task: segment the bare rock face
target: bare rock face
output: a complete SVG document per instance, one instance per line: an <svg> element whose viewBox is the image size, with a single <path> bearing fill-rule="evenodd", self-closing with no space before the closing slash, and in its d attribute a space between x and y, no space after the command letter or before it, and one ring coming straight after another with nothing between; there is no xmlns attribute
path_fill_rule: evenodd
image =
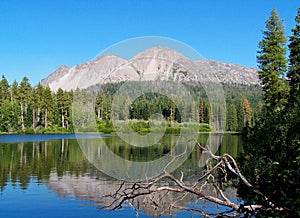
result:
<svg viewBox="0 0 300 218"><path fill-rule="evenodd" d="M259 84L259 81L257 73L257 69L253 68L248 68L240 65L228 63L214 61L212 60L196 60L195 63L199 68L199 69L203 71L204 70L209 73L212 73L217 76L219 81L221 81L225 83L242 84L248 85L253 84L253 85L258 84ZM207 66L211 68L211 70L206 70Z"/></svg>
<svg viewBox="0 0 300 218"><path fill-rule="evenodd" d="M131 62L131 66L138 72L139 72L140 76L144 80L158 80L181 81L179 82L188 81L194 81L197 79L196 74L197 68L195 64L180 53L174 50L168 48L162 47L154 47L139 53L132 58L129 62Z"/></svg>
<svg viewBox="0 0 300 218"><path fill-rule="evenodd" d="M56 71L49 75L46 79L42 80L42 84L46 84L43 82L47 82L47 84L54 83L54 82L58 82L58 80L62 77L69 71L70 67L66 66L67 65L63 65L59 67Z"/></svg>
<svg viewBox="0 0 300 218"><path fill-rule="evenodd" d="M74 90L77 88L83 89L96 84L101 83L105 80L110 73L118 66L123 64L127 62L127 61L123 59L116 56L109 55L105 55L96 58L92 61L73 66L74 67L61 67L53 73L49 75L46 79L42 80L42 85L51 87L50 88L54 91L60 88L67 90Z"/></svg>
<svg viewBox="0 0 300 218"><path fill-rule="evenodd" d="M88 62L76 65L72 67L62 66L42 81L42 85L49 86L54 92L59 88L66 90L74 90L77 88L83 89L98 84L111 83L115 83L123 81L141 81L164 80L183 82L193 82L197 81L204 82L217 82L237 84L260 84L257 75L257 70L253 68L249 68L234 64L225 63L209 60L198 60L194 61L190 60L177 51L164 47L158 46L146 50L135 55L132 59L128 60L112 55L104 55L96 58Z"/></svg>

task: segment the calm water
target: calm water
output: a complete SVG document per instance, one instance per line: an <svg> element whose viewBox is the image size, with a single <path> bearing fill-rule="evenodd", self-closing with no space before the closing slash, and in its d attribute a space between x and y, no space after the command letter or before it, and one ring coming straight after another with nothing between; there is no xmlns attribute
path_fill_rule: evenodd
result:
<svg viewBox="0 0 300 218"><path fill-rule="evenodd" d="M114 211L100 210L99 208L107 203L100 197L112 192L118 188L121 182L108 176L100 171L89 162L79 146L75 135L0 135L0 217L96 217L109 216L136 217L136 212L129 206L125 206L123 209ZM95 137L102 137L109 149L122 158L132 161L139 162L143 162L159 158L170 151L176 142L179 136L165 136L159 143L148 148L137 148L128 145L116 136L110 135L81 135L79 140L83 140L91 145ZM240 137L235 135L225 134L221 142L220 135L216 135L212 141L215 144L221 143L220 147L215 147L218 154L226 152L234 156L241 152L242 144ZM195 173L201 169L199 166L201 157L201 153L199 149L195 148L189 157L175 173L179 173L181 170L185 172L186 178L195 178ZM150 217L154 215L150 208L141 208L139 217ZM174 214L180 217L189 216L192 214L186 212L174 211ZM199 142L205 144L208 136L207 133L199 136ZM188 201L183 204L191 203Z"/></svg>

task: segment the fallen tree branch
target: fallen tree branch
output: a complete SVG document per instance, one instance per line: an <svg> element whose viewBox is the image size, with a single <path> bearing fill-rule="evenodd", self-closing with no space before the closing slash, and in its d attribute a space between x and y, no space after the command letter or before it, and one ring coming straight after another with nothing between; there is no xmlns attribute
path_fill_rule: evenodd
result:
<svg viewBox="0 0 300 218"><path fill-rule="evenodd" d="M156 178L144 183L141 182L129 183L122 182L116 192L102 197L111 199L109 203L102 208L115 210L121 208L126 201L132 205L138 205L139 209L144 207L145 211L149 206L154 209L150 211L155 213L150 215L156 215L158 216L166 214L168 210L183 210L196 212L205 217L216 216L228 216L226 217L239 216L242 214L252 214L259 210L267 210L271 209L282 210L282 208L274 208L274 206L263 193L255 189L242 174L234 158L226 153L220 156L212 154L208 146L203 147L200 143L196 142L203 152L207 152L214 161L214 165L209 167L195 182L184 183L184 174L182 171L179 179L164 170L162 174ZM227 181L227 175L229 171L237 178L266 201L270 207L269 209L262 205L248 205L238 204L234 202L227 197L223 190L223 186L221 180ZM210 202L216 205L221 205L226 207L229 209L218 212L216 209L216 214L209 214L196 203L197 202L204 205L205 202ZM196 206L184 206L184 198L193 199L188 202L195 202ZM167 201L165 199L171 196L173 200ZM217 175L218 180L214 180L216 175ZM212 193L207 192L212 188Z"/></svg>

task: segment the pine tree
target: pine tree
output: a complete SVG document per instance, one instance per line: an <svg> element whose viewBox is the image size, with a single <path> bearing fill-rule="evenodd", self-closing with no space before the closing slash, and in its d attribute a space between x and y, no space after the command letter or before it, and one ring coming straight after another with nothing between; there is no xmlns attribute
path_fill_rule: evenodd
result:
<svg viewBox="0 0 300 218"><path fill-rule="evenodd" d="M298 8L296 18L295 16L296 25L292 30L293 35L289 37L289 46L288 46L290 50L289 61L289 70L287 76L289 78L290 86L290 103L294 103L297 94L299 98L300 88L300 8Z"/></svg>
<svg viewBox="0 0 300 218"><path fill-rule="evenodd" d="M104 95L103 91L100 91L97 96L96 98L95 109L96 114L98 118L98 119L102 119L104 106L105 99L105 95Z"/></svg>
<svg viewBox="0 0 300 218"><path fill-rule="evenodd" d="M0 108L0 132L13 132L16 130L18 130L18 119L20 115L20 109L19 105L15 102L11 102L10 100L6 99L2 101Z"/></svg>
<svg viewBox="0 0 300 218"><path fill-rule="evenodd" d="M68 109L68 97L66 93L60 88L59 88L56 94L57 104L59 112L60 120L61 127L66 128L67 128L66 121L67 121Z"/></svg>
<svg viewBox="0 0 300 218"><path fill-rule="evenodd" d="M243 96L239 96L235 101L235 106L237 113L237 122L238 126L237 130L240 132L243 131L243 130L245 126L245 111L243 105L243 101L244 97Z"/></svg>
<svg viewBox="0 0 300 218"><path fill-rule="evenodd" d="M21 127L23 131L27 125L28 127L31 123L28 125L28 108L31 98L31 93L32 89L28 78L26 77L24 77L21 82L20 85L19 89L19 93L18 98L19 96L19 102L21 110Z"/></svg>
<svg viewBox="0 0 300 218"><path fill-rule="evenodd" d="M0 82L0 103L5 100L8 100L10 95L9 94L9 84L5 76L3 75L2 74L2 78Z"/></svg>
<svg viewBox="0 0 300 218"><path fill-rule="evenodd" d="M54 100L52 94L52 93L49 87L46 87L43 91L42 96L42 100L43 118L44 128L47 128L50 123L50 125L52 124L53 114L53 110Z"/></svg>
<svg viewBox="0 0 300 218"><path fill-rule="evenodd" d="M263 102L261 101L259 101L256 106L253 112L253 119L252 117L253 126L255 126L258 121L259 123L259 121L261 118L263 114L262 112L263 110Z"/></svg>
<svg viewBox="0 0 300 218"><path fill-rule="evenodd" d="M236 131L238 127L237 116L237 112L234 104L233 103L229 103L227 106L227 114L226 119L227 117L226 126L227 124L226 130L231 131Z"/></svg>
<svg viewBox="0 0 300 218"><path fill-rule="evenodd" d="M289 199L287 203L292 211L296 211L298 216L300 216L300 192L299 188L300 174L300 128L299 130L300 122L300 116L299 118L300 110L300 8L298 8L297 13L295 17L296 25L292 30L292 36L290 36L290 42L289 47L290 51L289 60L289 70L288 75L290 87L290 91L289 106L286 110L287 110L286 120L288 129L286 137L287 145L289 145L285 148L286 158L285 156L286 161L284 164L283 174L282 172L280 177L286 181L286 189L295 191L288 194L287 197Z"/></svg>
<svg viewBox="0 0 300 218"><path fill-rule="evenodd" d="M32 121L33 119L32 128L36 129L35 128L40 124L41 120L41 115L42 101L43 87L40 83L33 89L32 96L33 97L32 104L32 114L33 116Z"/></svg>
<svg viewBox="0 0 300 218"><path fill-rule="evenodd" d="M18 91L19 87L18 82L15 80L12 85L10 91L10 98L11 102L17 101L19 93L19 89Z"/></svg>
<svg viewBox="0 0 300 218"><path fill-rule="evenodd" d="M205 118L204 115L204 103L205 102L201 101L199 107L199 121L200 123L204 123Z"/></svg>
<svg viewBox="0 0 300 218"><path fill-rule="evenodd" d="M103 114L103 119L106 120L110 120L111 118L111 109L112 101L113 97L111 96L107 96L107 97L104 103Z"/></svg>
<svg viewBox="0 0 300 218"><path fill-rule="evenodd" d="M209 102L204 102L204 110L205 108L204 113L204 123L209 123L207 124L211 123L211 120L213 115L211 106Z"/></svg>
<svg viewBox="0 0 300 218"><path fill-rule="evenodd" d="M263 33L263 39L259 43L259 49L257 58L259 70L258 74L262 84L264 93L264 99L266 104L269 109L274 109L278 110L282 108L282 107L286 101L287 95L287 85L282 77L287 70L286 65L287 61L285 57L286 51L285 45L286 43L283 21L280 20L276 9L273 9L270 16L266 22L266 29Z"/></svg>

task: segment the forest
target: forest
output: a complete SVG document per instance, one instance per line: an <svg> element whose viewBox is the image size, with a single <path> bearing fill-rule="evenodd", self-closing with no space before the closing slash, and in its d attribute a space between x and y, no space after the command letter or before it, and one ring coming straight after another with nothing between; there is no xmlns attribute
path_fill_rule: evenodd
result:
<svg viewBox="0 0 300 218"><path fill-rule="evenodd" d="M40 83L35 86L31 85L28 78L25 76L19 84L15 81L10 85L4 75L0 81L0 132L5 133L24 133L28 134L39 133L69 133L73 132L72 111L73 95L79 96L84 100L89 95L93 94L95 87L92 87L87 90L78 90L65 91L60 88L56 92L52 92L49 87L43 87ZM252 126L261 109L262 103L261 92L261 87L252 85L222 84L225 92L227 110L226 115L227 118L226 131L241 131L246 126ZM138 132L149 132L149 127L148 120L152 114L157 113L161 114L169 122L181 123L181 116L185 116L177 111L180 105L175 104L171 99L166 96L155 93L144 93L132 102L129 100L127 107L123 110L118 112L119 119L124 120L134 120L133 129ZM116 83L114 84L105 84L97 89L95 105L95 115L99 132L106 133L115 132L111 120L111 106L114 94L123 83ZM199 85L184 84L195 101L194 110L188 116L195 117L195 121L199 122L199 131L204 132L214 130L209 126L212 115L211 106L203 88ZM83 125L80 131L85 132L91 131L89 127ZM180 129L168 128L166 132L177 133ZM124 101L128 100L129 96L124 96ZM128 116L125 111L129 111Z"/></svg>

